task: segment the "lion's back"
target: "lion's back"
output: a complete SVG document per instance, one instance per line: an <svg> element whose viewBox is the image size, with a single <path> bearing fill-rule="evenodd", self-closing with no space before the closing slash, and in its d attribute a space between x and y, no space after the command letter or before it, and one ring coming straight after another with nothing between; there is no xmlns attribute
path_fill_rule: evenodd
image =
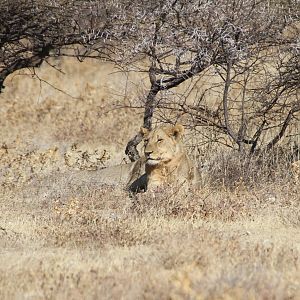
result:
<svg viewBox="0 0 300 300"><path fill-rule="evenodd" d="M103 183L113 185L123 185L127 186L137 179L143 174L145 169L144 164L142 160L137 160L139 161L104 168L95 172L95 173L90 175L90 180L95 180L99 182L99 183Z"/></svg>

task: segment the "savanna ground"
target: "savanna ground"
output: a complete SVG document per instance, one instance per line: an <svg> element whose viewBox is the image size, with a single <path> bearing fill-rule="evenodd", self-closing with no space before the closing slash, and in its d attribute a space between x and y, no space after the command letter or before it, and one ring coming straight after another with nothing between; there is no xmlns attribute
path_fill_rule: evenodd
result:
<svg viewBox="0 0 300 300"><path fill-rule="evenodd" d="M113 70L110 65L88 62L83 64L63 61L64 75L44 65L39 72L40 77L54 85L56 89L29 76L13 75L7 80L5 91L0 97L0 165L1 196L0 201L0 299L294 299L300 299L300 217L299 213L300 189L297 170L278 160L271 171L269 164L251 165L245 170L242 159L232 156L208 153L206 158L208 162L201 189L194 194L183 194L173 187L155 194L142 194L132 198L120 187L102 186L83 177L83 184L72 183L72 175L83 170L122 163L125 158L123 154L125 145L141 124L142 111L124 108L134 98L135 76L129 79ZM69 96L57 90L64 90Z"/></svg>

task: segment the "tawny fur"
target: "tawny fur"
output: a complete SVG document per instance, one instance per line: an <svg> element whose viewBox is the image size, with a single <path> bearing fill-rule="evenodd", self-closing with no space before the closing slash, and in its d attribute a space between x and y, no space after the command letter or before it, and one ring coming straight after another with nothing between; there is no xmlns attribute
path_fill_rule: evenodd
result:
<svg viewBox="0 0 300 300"><path fill-rule="evenodd" d="M134 193L139 192L144 192L166 184L175 184L184 186L185 188L190 186L197 187L199 183L200 177L197 167L189 158L182 142L182 138L184 130L182 125L178 124L174 126L171 125L159 127L151 131L143 128L141 130L144 137L145 144L144 153L144 157L133 163L105 168L94 172L90 171L80 172L80 176L79 180L83 180L84 177L90 183L103 183L116 185L118 184L125 185L127 190ZM79 174L74 174L71 179L75 182ZM86 176L82 175L86 172Z"/></svg>
<svg viewBox="0 0 300 300"><path fill-rule="evenodd" d="M193 162L189 159L182 142L182 138L184 130L182 125L178 124L174 126L163 126L150 131L146 129L142 128L141 131L144 136L145 144L144 152L146 161L145 165L145 169L147 185L147 189L151 189L164 184L177 184L197 186L199 182L200 176L197 168Z"/></svg>

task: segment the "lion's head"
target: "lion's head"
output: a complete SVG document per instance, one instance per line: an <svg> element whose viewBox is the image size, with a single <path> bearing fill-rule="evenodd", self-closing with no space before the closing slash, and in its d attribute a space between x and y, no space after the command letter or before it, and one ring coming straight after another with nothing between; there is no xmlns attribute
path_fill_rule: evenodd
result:
<svg viewBox="0 0 300 300"><path fill-rule="evenodd" d="M146 160L146 165L152 166L156 166L170 162L174 158L180 156L184 152L183 147L181 140L184 130L183 126L179 124L172 126L173 125L163 126L159 127L150 131L145 128L141 128L141 133L143 134L145 146L144 151L145 156Z"/></svg>

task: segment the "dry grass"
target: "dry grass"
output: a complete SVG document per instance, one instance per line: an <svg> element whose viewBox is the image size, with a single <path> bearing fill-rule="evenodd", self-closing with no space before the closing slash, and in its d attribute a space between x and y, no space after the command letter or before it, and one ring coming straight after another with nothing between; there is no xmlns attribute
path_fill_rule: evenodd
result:
<svg viewBox="0 0 300 300"><path fill-rule="evenodd" d="M67 199L45 199L33 198L27 202L21 202L20 198L10 199L10 203L1 203L2 218L1 223L1 269L0 282L2 298L10 299L27 297L32 298L66 299L75 298L117 298L134 299L146 298L155 299L210 298L214 299L227 298L282 299L299 297L299 238L299 214L298 195L294 191L287 194L279 189L276 194L276 200L266 197L263 191L255 191L255 195L248 191L237 193L205 189L194 195L177 195L170 191L153 195L142 194L135 199L129 198L122 190L104 187L93 190L87 187L80 191L72 191Z"/></svg>
<svg viewBox="0 0 300 300"><path fill-rule="evenodd" d="M125 143L135 130L137 116L121 110L106 116L99 125L93 111L84 116L81 123L94 124L86 129L74 128L81 111L87 112L94 107L97 97L93 96L90 101L70 104L71 100L56 94L50 96L53 105L48 111L43 108L46 102L36 103L34 97L13 102L5 93L1 100L2 105L0 122L2 126L0 156L1 169L0 230L0 299L7 299L300 299L300 293L300 207L298 171L296 164L291 168L278 158L273 165L267 159L248 163L242 157L219 155L210 158L207 170L203 177L203 186L198 192L185 194L174 187L152 194L140 194L132 198L120 188L92 183L74 185L70 179L60 175L70 167L63 154L74 155L74 168L95 166L98 162L97 157L105 148L113 158L107 164L122 158L114 153L120 150L122 146L115 146L115 139ZM75 143L88 144L88 153L92 157L90 161L83 161L81 153L80 160L71 145ZM23 82L18 79L7 85L7 90L15 97L21 97L17 89ZM84 72L90 72L91 65L83 65L81 71L83 78L91 79ZM103 105L110 105L109 95L103 93ZM58 105L62 106L62 114L53 109ZM43 118L36 119L42 108Z"/></svg>

